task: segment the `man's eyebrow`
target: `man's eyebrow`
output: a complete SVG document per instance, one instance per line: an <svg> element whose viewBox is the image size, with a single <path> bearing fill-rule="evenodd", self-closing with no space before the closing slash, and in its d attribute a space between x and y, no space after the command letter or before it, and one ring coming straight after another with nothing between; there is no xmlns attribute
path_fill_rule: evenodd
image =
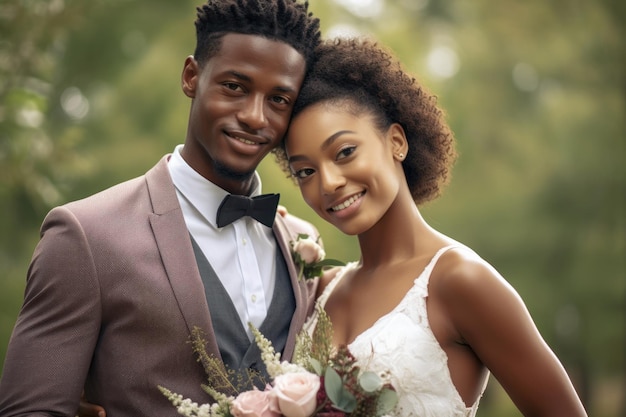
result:
<svg viewBox="0 0 626 417"><path fill-rule="evenodd" d="M295 93L298 91L294 88L282 86L277 86L273 88L275 89L274 90L285 93Z"/></svg>
<svg viewBox="0 0 626 417"><path fill-rule="evenodd" d="M228 73L239 79L243 80L244 81L252 81L252 79L248 76L244 74L234 70L229 70Z"/></svg>
<svg viewBox="0 0 626 417"><path fill-rule="evenodd" d="M335 133L330 136L322 143L321 148L322 151L326 150L329 147L341 136L345 134L352 133L357 133L350 130L342 130ZM288 163L306 160L306 157L298 155L295 155L288 158Z"/></svg>

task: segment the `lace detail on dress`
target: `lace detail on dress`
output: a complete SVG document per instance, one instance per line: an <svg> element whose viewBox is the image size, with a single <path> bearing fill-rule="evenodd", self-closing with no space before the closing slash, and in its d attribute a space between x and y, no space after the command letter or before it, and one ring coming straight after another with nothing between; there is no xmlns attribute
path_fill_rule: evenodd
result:
<svg viewBox="0 0 626 417"><path fill-rule="evenodd" d="M399 395L398 405L391 415L395 417L422 417L475 416L480 398L470 407L466 407L452 382L447 364L447 356L438 343L430 328L427 314L426 303L430 275L439 257L449 249L462 246L448 246L439 250L415 281L413 286L393 310L376 321L374 325L356 337L349 347L363 368L380 373L389 373L392 383ZM333 290L347 272L356 268L358 264L354 262L345 266L327 286L317 301L323 307ZM312 332L317 322L317 313L313 313L305 325L307 331ZM486 382L482 389L481 396L485 388Z"/></svg>

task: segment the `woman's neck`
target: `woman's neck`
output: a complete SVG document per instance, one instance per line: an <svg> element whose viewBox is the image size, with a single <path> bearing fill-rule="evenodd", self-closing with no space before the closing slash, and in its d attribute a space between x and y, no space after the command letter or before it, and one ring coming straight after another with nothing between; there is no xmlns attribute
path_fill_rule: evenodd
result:
<svg viewBox="0 0 626 417"><path fill-rule="evenodd" d="M361 253L361 262L364 269L374 269L382 265L388 265L413 259L421 253L430 251L434 247L438 247L445 242L445 237L430 227L422 216L414 202L410 199L410 203L396 201L375 226L358 236Z"/></svg>

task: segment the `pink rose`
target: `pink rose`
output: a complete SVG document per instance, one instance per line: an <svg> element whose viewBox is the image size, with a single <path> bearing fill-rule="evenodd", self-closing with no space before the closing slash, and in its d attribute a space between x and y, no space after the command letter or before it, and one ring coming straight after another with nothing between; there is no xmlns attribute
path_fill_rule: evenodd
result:
<svg viewBox="0 0 626 417"><path fill-rule="evenodd" d="M261 391L255 388L254 390L243 392L238 395L232 403L230 411L236 417L280 417L280 414L277 410L276 398L271 391Z"/></svg>
<svg viewBox="0 0 626 417"><path fill-rule="evenodd" d="M303 373L290 373L277 376L274 381L274 388L272 392L276 395L281 413L286 417L310 417L316 409L317 403L317 394L320 387L320 377L314 374L301 372Z"/></svg>
<svg viewBox="0 0 626 417"><path fill-rule="evenodd" d="M293 247L294 252L298 253L300 257L306 264L311 264L323 260L325 257L325 253L321 246L314 240L309 237L305 238L301 238L296 241Z"/></svg>

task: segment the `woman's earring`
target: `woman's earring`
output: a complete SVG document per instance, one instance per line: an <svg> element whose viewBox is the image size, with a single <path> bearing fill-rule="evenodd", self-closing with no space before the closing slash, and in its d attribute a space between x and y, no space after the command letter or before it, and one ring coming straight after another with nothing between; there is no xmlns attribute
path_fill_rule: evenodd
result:
<svg viewBox="0 0 626 417"><path fill-rule="evenodd" d="M398 156L401 161L404 160L404 154L402 153L401 152Z"/></svg>

